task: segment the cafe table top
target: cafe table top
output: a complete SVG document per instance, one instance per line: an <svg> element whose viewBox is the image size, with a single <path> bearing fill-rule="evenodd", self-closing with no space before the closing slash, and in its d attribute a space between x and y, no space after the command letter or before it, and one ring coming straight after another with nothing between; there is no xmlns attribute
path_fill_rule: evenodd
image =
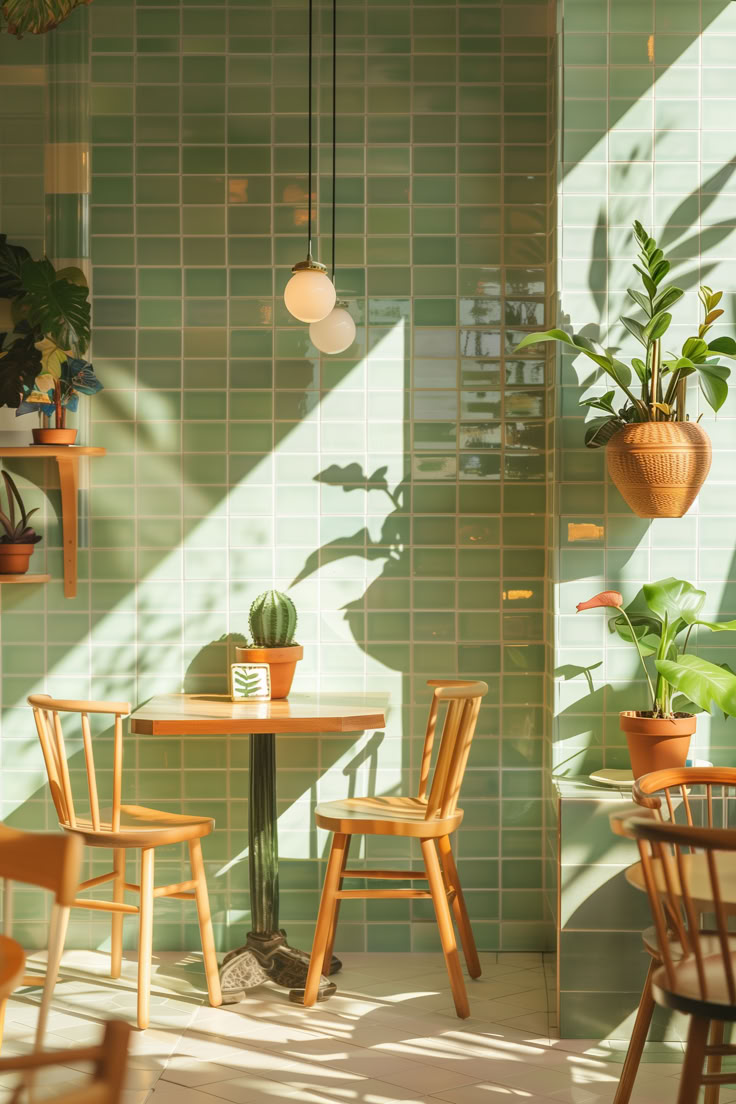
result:
<svg viewBox="0 0 736 1104"><path fill-rule="evenodd" d="M389 696L379 693L320 693L294 693L286 699L266 701L232 701L228 695L204 694L170 694L154 696L131 715L130 726L132 732L142 735L245 735L263 733L330 733L355 732L384 727Z"/></svg>

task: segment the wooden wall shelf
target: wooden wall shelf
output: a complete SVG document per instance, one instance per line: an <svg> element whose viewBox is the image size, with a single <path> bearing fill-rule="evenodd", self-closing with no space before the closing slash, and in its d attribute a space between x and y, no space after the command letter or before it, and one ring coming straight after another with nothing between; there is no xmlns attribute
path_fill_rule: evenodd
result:
<svg viewBox="0 0 736 1104"><path fill-rule="evenodd" d="M37 584L49 582L51 579L51 574L0 574L0 585L9 584Z"/></svg>
<svg viewBox="0 0 736 1104"><path fill-rule="evenodd" d="M61 493L64 582L64 597L76 597L77 588L78 514L79 458L83 456L104 456L107 449L90 446L29 446L0 447L0 458L17 459L55 459L57 463ZM4 582L48 582L48 575L5 577Z"/></svg>

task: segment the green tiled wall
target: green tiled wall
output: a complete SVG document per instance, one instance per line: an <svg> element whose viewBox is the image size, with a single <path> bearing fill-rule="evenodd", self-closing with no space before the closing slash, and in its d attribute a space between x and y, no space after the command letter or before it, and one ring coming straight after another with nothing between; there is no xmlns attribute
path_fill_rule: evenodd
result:
<svg viewBox="0 0 736 1104"><path fill-rule="evenodd" d="M670 278L686 290L672 333L680 342L698 323L698 283L724 289L725 317L732 333L736 312L736 176L733 163L736 6L721 0L640 0L562 0L561 134L559 263L560 321L578 330L593 322L604 341L636 355L618 320L631 285L632 221L636 217L653 231L674 262ZM628 756L618 721L619 709L645 707L645 689L634 653L608 633L603 612L575 613L576 603L607 587L619 589L629 601L645 581L671 575L686 578L708 590L707 617L728 619L736 614L736 583L734 483L736 388L716 418L695 392L688 406L702 416L715 448L711 474L695 505L683 519L647 521L634 517L606 476L604 451L584 450L579 396L605 387L591 379L587 365L563 356L560 366L557 526L551 575L555 583L555 669L557 674L553 758L558 777L585 776L598 767L629 767ZM610 961L612 905L605 891L612 874L605 852L572 859L564 845L581 846L563 815L563 924L588 931L584 947L576 930L561 934L561 956L566 959L561 1012L562 1033L589 1035L591 1023L617 1038L628 1033L639 977L623 981L626 996L602 976L590 978L593 961ZM718 764L734 764L733 735L721 716L699 716L695 753ZM641 965L636 933L645 919L633 910L614 925L630 943L620 956L630 969ZM701 654L734 664L733 644L720 638L697 642ZM577 882L576 918L565 914L565 892ZM589 881L590 894L582 900L579 883Z"/></svg>
<svg viewBox="0 0 736 1104"><path fill-rule="evenodd" d="M265 586L293 587L305 652L294 688L387 690L394 704L387 731L342 739L280 739L279 790L283 920L295 942L311 939L326 840L309 828L317 797L406 790L415 785L429 676L480 676L490 684L465 785L459 864L480 946L539 950L553 939L543 895L542 807L547 501L545 364L511 355L522 327L551 318L554 195L549 2L340 2L338 137L338 287L358 321L357 344L338 359L321 358L282 305L281 290L305 247L306 3L160 3L96 0L90 8L94 363L107 389L89 404L91 441L109 452L91 466L83 502L79 596L65 602L60 581L58 492L45 483L46 543L34 556L55 574L47 588L3 588L3 816L34 828L53 822L25 697L30 690L141 701L157 691L224 690L229 635L246 631L248 603ZM132 799L215 815L218 829L205 848L220 947L237 945L247 924L247 747L242 740L128 740L126 792ZM338 948L421 949L436 946L436 929L424 902L351 902L342 913ZM330 148L329 34L316 37L322 65L317 185L319 257L329 261ZM161 902L160 947L197 947L194 913L179 902ZM109 924L78 913L72 938L105 946ZM383 864L409 856L401 842L375 840L362 859ZM30 480L52 479L38 462L17 467ZM320 28L329 32L329 5L321 6ZM29 917L36 904L19 895Z"/></svg>

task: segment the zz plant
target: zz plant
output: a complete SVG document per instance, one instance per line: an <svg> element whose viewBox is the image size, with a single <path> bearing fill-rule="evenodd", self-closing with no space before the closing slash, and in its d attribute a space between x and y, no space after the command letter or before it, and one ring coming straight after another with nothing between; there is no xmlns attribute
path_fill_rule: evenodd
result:
<svg viewBox="0 0 736 1104"><path fill-rule="evenodd" d="M704 285L698 290L704 318L696 334L687 338L678 352L665 349L663 342L673 320L671 310L683 297L684 291L674 284L664 284L672 265L653 238L637 220L634 224L634 235L639 248L638 262L633 265L640 278L643 290L628 288L627 293L641 314L620 316L620 322L642 347L642 354L625 362L617 356L615 347L606 347L581 333L571 334L557 328L527 335L517 347L517 351L539 342L556 341L585 354L626 396L622 405L615 405L615 388L599 396L581 400L580 405L602 413L586 424L585 444L593 449L603 446L625 425L650 421L684 422L689 420L686 404L686 380L696 374L704 399L717 412L727 398L730 367L721 363L720 356L736 358L736 340L728 335L708 340L709 331L724 311L719 306L723 293Z"/></svg>

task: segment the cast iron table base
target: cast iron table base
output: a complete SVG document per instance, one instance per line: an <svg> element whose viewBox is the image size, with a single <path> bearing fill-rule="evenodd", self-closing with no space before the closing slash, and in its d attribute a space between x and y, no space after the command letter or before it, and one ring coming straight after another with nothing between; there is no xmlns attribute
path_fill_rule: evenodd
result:
<svg viewBox="0 0 736 1104"><path fill-rule="evenodd" d="M272 733L250 735L249 772L249 877L253 930L248 933L245 946L227 953L219 970L224 1004L236 1003L243 999L246 991L269 980L290 990L290 999L298 1003L302 1002L309 963L309 954L289 946L285 931L279 927L278 841L277 832L275 738ZM336 985L322 977L318 999L325 1000L335 993ZM329 970L330 975L337 973L343 964L333 955Z"/></svg>

